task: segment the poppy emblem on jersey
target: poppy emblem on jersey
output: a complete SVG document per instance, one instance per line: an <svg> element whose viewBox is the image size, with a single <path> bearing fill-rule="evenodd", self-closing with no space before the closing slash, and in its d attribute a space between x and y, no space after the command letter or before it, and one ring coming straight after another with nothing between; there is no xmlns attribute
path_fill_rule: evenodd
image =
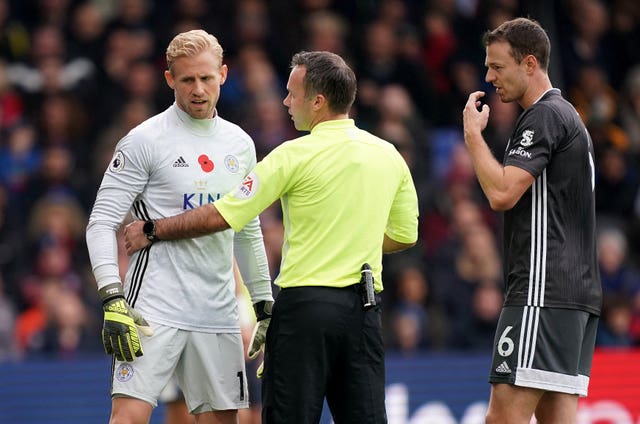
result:
<svg viewBox="0 0 640 424"><path fill-rule="evenodd" d="M237 188L234 194L235 197L241 199L247 199L251 197L256 193L259 183L257 175L253 173L248 174L242 182Z"/></svg>
<svg viewBox="0 0 640 424"><path fill-rule="evenodd" d="M524 147L528 147L532 145L533 143L534 130L524 130L522 134L522 140L520 144Z"/></svg>
<svg viewBox="0 0 640 424"><path fill-rule="evenodd" d="M118 381L122 382L126 382L130 380L133 376L134 374L134 370L132 366L130 364L126 363L121 363L116 372L116 377Z"/></svg>
<svg viewBox="0 0 640 424"><path fill-rule="evenodd" d="M122 169L124 168L125 163L125 159L124 155L122 151L116 151L109 165L109 171L114 172L118 172Z"/></svg>
<svg viewBox="0 0 640 424"><path fill-rule="evenodd" d="M224 164L226 169L230 172L234 174L238 172L239 168L239 162L237 158L233 155L227 155L224 160Z"/></svg>
<svg viewBox="0 0 640 424"><path fill-rule="evenodd" d="M213 161L210 160L207 155L203 154L198 157L198 161L203 171L208 173L214 170L214 165Z"/></svg>

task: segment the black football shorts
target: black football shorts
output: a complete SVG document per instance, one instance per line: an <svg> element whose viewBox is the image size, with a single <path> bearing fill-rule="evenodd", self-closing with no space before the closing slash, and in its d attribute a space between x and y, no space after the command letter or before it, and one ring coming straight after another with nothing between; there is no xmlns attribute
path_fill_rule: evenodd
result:
<svg viewBox="0 0 640 424"><path fill-rule="evenodd" d="M597 316L584 311L568 309L526 306L507 306L502 309L495 335L492 363L489 378L489 383L505 383L551 391L586 396L588 387L598 322Z"/></svg>

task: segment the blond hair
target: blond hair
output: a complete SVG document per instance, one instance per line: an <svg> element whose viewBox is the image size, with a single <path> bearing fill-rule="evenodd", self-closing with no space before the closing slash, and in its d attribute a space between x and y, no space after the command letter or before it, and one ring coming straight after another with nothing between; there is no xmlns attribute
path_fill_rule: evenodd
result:
<svg viewBox="0 0 640 424"><path fill-rule="evenodd" d="M168 46L166 52L166 60L169 71L172 71L172 66L175 60L181 57L188 57L196 55L208 49L212 50L216 57L220 58L220 64L222 64L223 50L216 37L201 29L197 29L181 33L175 36Z"/></svg>

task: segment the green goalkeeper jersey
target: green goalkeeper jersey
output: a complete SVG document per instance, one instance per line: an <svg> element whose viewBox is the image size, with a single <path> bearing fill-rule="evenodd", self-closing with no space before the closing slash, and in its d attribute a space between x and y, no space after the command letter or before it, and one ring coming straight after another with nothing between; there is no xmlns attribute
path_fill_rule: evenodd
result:
<svg viewBox="0 0 640 424"><path fill-rule="evenodd" d="M361 265L366 262L372 266L376 290L381 292L382 248L384 234L397 242L412 243L417 240L418 214L417 196L410 172L404 160L393 145L357 127L351 119L324 121L315 126L309 134L283 143L263 159L235 190L215 202L217 209L234 230L238 231L276 200L280 199L283 213L284 235L280 273L275 282L281 288L304 286L325 286L342 287L359 282Z"/></svg>

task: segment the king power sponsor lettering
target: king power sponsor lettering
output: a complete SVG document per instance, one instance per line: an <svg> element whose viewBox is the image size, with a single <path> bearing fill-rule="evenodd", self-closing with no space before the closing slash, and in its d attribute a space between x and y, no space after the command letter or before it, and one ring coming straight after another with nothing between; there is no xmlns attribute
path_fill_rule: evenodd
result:
<svg viewBox="0 0 640 424"><path fill-rule="evenodd" d="M183 193L183 210L193 209L197 207L202 206L206 204L212 203L222 197L222 193Z"/></svg>

